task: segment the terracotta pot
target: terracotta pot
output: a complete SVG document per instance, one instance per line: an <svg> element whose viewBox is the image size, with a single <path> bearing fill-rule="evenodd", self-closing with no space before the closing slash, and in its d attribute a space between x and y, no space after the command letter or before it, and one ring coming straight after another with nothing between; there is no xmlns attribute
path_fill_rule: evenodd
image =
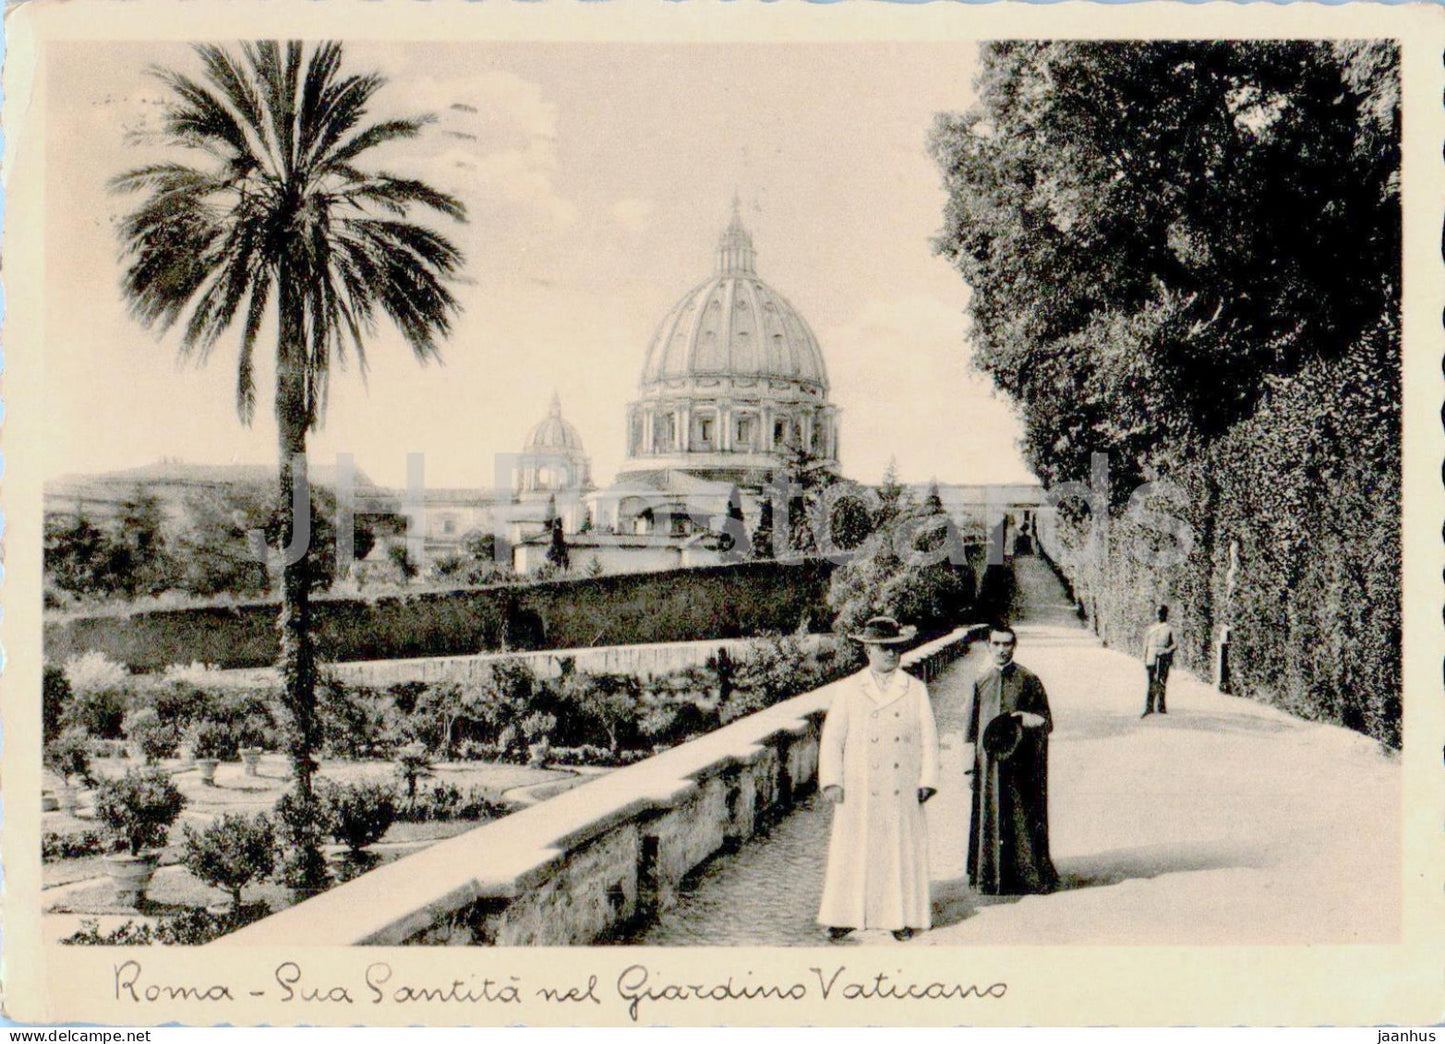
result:
<svg viewBox="0 0 1445 1044"><path fill-rule="evenodd" d="M258 773L258 763L263 752L261 748L241 748L240 753L244 775L250 777L256 777Z"/></svg>
<svg viewBox="0 0 1445 1044"><path fill-rule="evenodd" d="M114 886L115 901L120 905L134 907L142 899L159 863L160 852L151 851L135 856L123 853L103 856L103 862Z"/></svg>
<svg viewBox="0 0 1445 1044"><path fill-rule="evenodd" d="M218 759L196 758L196 764L200 774L201 780L204 785L214 786L215 775L217 767L219 763Z"/></svg>

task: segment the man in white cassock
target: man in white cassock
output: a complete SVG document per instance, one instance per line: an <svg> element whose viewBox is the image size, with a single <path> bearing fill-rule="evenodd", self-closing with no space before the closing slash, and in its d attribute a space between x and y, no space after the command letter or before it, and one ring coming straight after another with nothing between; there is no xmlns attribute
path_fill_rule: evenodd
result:
<svg viewBox="0 0 1445 1044"><path fill-rule="evenodd" d="M936 793L938 784L938 739L926 685L900 669L902 647L916 636L916 627L903 627L891 617L874 617L853 638L863 644L869 659L868 668L844 681L825 719L819 754L819 786L835 808L819 921L834 941L857 929L886 929L902 941L931 926L927 839L923 804Z"/></svg>

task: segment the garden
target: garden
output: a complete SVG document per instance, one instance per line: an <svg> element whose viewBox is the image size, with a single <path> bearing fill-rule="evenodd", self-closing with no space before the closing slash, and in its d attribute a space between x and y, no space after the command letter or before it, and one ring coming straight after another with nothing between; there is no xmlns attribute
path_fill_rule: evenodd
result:
<svg viewBox="0 0 1445 1044"><path fill-rule="evenodd" d="M316 892L293 861L300 833L320 834L328 886L699 735L851 672L861 664L852 642L773 635L757 639L740 655L720 650L701 666L646 677L582 672L566 660L559 675L543 678L521 663L500 660L475 682L405 683L378 690L323 677L317 688L320 738L314 810L298 808L292 795L292 768L284 752L281 692L235 683L227 673L202 665L177 666L155 675L135 675L97 652L45 669L46 805L42 852L46 910L57 938L74 943L203 943Z"/></svg>

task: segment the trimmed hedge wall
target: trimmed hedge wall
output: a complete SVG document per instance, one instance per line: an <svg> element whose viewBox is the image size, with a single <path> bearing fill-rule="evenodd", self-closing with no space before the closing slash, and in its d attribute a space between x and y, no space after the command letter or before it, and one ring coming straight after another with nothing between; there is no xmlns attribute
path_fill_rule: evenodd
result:
<svg viewBox="0 0 1445 1044"><path fill-rule="evenodd" d="M1386 324L1355 344L1342 359L1308 365L1297 377L1276 383L1258 410L1184 467L1164 477L1185 494L1170 510L1193 532L1193 546L1184 560L1156 566L1150 559L1163 545L1158 527L1127 515L1110 519L1107 553L1101 561L1085 552L1089 524L1059 520L1059 546L1049 548L1105 642L1136 654L1158 603L1170 604L1185 664L1209 678L1221 628L1230 627L1231 691L1281 707L1302 717L1341 724L1397 748L1401 742L1401 454L1399 341L1397 329Z"/></svg>
<svg viewBox="0 0 1445 1044"><path fill-rule="evenodd" d="M819 559L797 563L759 562L706 568L476 588L374 599L318 596L312 602L318 652L324 660L341 661L463 655L503 649L524 650L683 641L750 636L766 631L793 632L805 623L813 630L827 630L832 619L825 602L832 565ZM201 662L225 668L263 667L277 660L277 602L242 605L79 617L46 623L44 637L46 662L59 663L84 652L99 651L136 671L155 671L170 665Z"/></svg>

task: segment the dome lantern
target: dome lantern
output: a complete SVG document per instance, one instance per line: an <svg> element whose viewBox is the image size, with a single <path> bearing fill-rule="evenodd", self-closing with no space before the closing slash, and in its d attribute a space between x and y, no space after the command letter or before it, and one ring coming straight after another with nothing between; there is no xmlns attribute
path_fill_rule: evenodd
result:
<svg viewBox="0 0 1445 1044"><path fill-rule="evenodd" d="M756 272L755 264L756 256L751 236L742 223L740 211L741 205L739 197L734 194L732 218L719 240L717 267L717 274L721 276L742 274L751 275Z"/></svg>

